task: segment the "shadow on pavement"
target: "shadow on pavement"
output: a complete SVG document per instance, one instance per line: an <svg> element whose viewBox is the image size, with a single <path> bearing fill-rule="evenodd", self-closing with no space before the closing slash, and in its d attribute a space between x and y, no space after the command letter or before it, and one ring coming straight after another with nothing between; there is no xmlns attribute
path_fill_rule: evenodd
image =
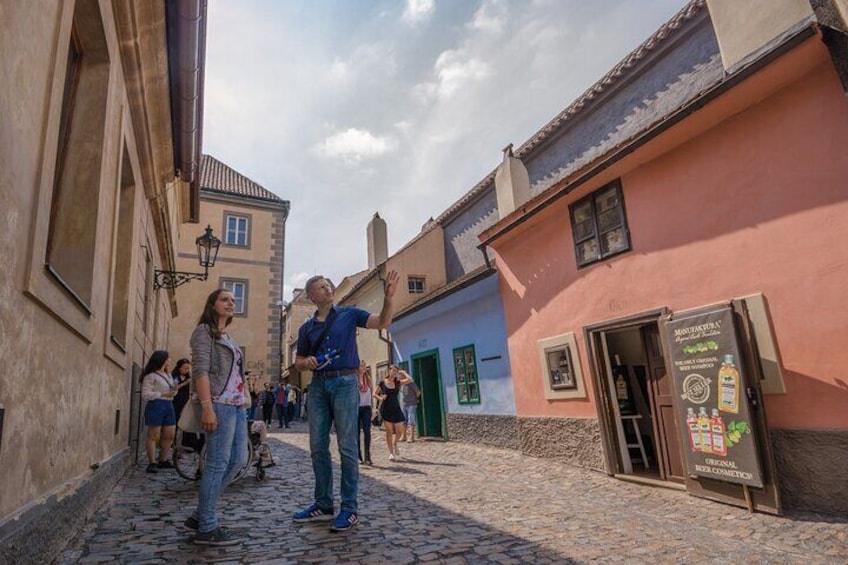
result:
<svg viewBox="0 0 848 565"><path fill-rule="evenodd" d="M223 548L201 548L190 543L191 533L181 525L196 505L197 483L185 480L172 471L146 475L141 465L127 474L112 493L108 505L97 512L56 563L100 562L137 563L312 563L490 563L495 561L569 564L577 561L532 541L506 533L494 526L509 517L491 516L491 525L448 509L434 501L444 495L445 479L430 480L426 473L405 464L456 467L431 461L409 460L361 468L359 499L361 524L348 533L330 533L328 523L294 524L290 519L291 514L312 502L313 477L309 452L273 437L270 442L277 466L268 469L265 481L256 481L251 474L227 489L218 507L221 523L245 540L240 545ZM379 478L402 475L410 478L401 490ZM334 489L338 503L339 466L334 460Z"/></svg>

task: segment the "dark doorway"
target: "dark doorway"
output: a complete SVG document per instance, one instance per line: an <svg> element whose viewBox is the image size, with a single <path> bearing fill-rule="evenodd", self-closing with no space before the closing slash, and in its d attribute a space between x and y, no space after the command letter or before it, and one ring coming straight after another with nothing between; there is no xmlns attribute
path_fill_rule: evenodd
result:
<svg viewBox="0 0 848 565"><path fill-rule="evenodd" d="M612 435L608 444L614 446L617 456L616 474L681 484L686 480L672 403L673 398L671 378L666 371L658 325L655 321L639 321L628 325L597 331L600 347L600 367L603 373L600 385L606 389L602 396L610 400L607 409L612 425L610 431Z"/></svg>
<svg viewBox="0 0 848 565"><path fill-rule="evenodd" d="M412 376L422 392L418 415L418 428L420 437L431 437L444 438L444 408L440 372L438 358L438 350L434 350L414 355L411 360L412 366Z"/></svg>

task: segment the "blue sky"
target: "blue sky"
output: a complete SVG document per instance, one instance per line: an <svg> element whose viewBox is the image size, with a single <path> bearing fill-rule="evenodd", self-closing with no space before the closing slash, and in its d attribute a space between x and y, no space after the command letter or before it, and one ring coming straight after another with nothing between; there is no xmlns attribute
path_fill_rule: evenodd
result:
<svg viewBox="0 0 848 565"><path fill-rule="evenodd" d="M346 0L210 0L209 7L203 150L292 203L286 240L285 299L312 274L323 273L336 281L367 266L365 226L376 211L387 221L391 254L416 235L428 218L437 216L498 165L503 147L512 141L518 147L686 4L685 0Z"/></svg>

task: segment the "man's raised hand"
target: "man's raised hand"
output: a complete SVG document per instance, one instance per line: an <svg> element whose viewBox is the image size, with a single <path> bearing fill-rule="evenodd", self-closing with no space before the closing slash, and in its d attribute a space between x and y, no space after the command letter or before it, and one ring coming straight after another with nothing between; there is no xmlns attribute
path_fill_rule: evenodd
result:
<svg viewBox="0 0 848 565"><path fill-rule="evenodd" d="M385 298L392 298L396 292L399 279L400 278L398 274L394 269L388 272L386 279L385 294Z"/></svg>

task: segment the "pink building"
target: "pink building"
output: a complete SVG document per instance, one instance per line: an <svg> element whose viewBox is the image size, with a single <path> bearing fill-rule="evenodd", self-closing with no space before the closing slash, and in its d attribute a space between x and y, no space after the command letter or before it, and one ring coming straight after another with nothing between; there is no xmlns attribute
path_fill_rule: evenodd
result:
<svg viewBox="0 0 848 565"><path fill-rule="evenodd" d="M693 494L775 513L787 508L848 513L848 359L843 333L848 325L848 111L846 62L845 3L835 2L828 14L804 1L779 0L755 18L758 2L693 1L659 31L515 152L512 168L526 167L530 198L521 198L520 176L498 188L516 199L514 211L501 207L501 220L479 237L497 260L523 451L556 458L633 481L684 489Z"/></svg>

